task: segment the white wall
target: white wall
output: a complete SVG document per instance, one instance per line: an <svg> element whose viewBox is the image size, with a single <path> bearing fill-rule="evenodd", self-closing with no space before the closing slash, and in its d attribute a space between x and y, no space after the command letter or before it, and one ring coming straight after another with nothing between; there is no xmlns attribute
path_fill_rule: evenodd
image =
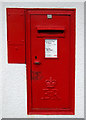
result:
<svg viewBox="0 0 86 120"><path fill-rule="evenodd" d="M2 117L2 55L0 55L0 120ZM1 35L2 31L2 3L0 1L0 16L1 14L0 21L0 43L2 42L2 33ZM0 44L0 50L1 51L0 54L2 51L1 45Z"/></svg>
<svg viewBox="0 0 86 120"><path fill-rule="evenodd" d="M18 2L12 3L8 2L6 3L1 3L3 4L1 9L3 17L2 15L3 26L2 33L3 39L0 40L1 50L0 55L2 59L2 74L1 72L2 78L2 91L3 96L2 103L2 117L5 118L20 118L37 117L41 117L64 118L83 118L84 116L84 3L82 2L60 2L55 2L49 3L51 2L41 3L43 2L37 3L38 2L30 3L16 3ZM26 65L24 64L8 64L7 59L7 41L6 16L6 8L8 7L28 7L26 8L33 7L31 8L36 7L36 8L40 7L45 8L43 7L61 8L76 8L76 61L75 86L75 115L33 115L27 116L26 109L27 109L26 106L27 101L26 100Z"/></svg>

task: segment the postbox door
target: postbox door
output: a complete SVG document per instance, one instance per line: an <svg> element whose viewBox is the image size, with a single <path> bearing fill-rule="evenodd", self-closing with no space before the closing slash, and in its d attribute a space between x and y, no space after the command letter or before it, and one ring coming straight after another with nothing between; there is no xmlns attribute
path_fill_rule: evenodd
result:
<svg viewBox="0 0 86 120"><path fill-rule="evenodd" d="M75 60L75 52L74 31L74 24L72 21L74 21L74 17L73 16L73 20L71 18L71 14L73 15L72 11L62 10L64 11L58 10L48 10L44 9L46 10L27 10L26 16L27 20L27 25L26 23L27 31L27 59L27 91L28 89L27 96L27 103L28 101L27 108L28 114L74 114L74 88Z"/></svg>

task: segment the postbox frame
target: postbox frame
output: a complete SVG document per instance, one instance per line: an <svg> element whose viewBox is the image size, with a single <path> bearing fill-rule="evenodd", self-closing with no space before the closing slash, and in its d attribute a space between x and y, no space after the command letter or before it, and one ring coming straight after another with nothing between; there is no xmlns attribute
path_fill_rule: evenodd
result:
<svg viewBox="0 0 86 120"><path fill-rule="evenodd" d="M27 80L27 114L33 115L31 114L46 115L52 115L50 114L55 115L74 115L75 113L75 45L76 47L75 42L75 17L76 9L71 9L65 8L67 9L63 8L65 9L61 8L62 9L55 8L51 9L53 8L28 8L29 9L25 9L25 13L26 25L26 64ZM33 14L50 14L48 13L53 14L61 15L70 16L70 24L72 24L71 29L70 27L71 31L71 35L72 34L70 38L72 40L71 44L72 48L71 55L72 56L71 61L72 62L71 71L73 73L71 77L71 86L72 90L71 88L72 100L71 109L66 111L60 112L62 111L56 111L58 112L54 111L50 112L50 111L45 112L35 111L36 112L31 111L31 63L30 65L31 61L31 52L30 50L31 46L30 33L31 35L30 31L31 33L30 28L30 16ZM58 10L59 12L56 11ZM27 26L28 24L28 28Z"/></svg>

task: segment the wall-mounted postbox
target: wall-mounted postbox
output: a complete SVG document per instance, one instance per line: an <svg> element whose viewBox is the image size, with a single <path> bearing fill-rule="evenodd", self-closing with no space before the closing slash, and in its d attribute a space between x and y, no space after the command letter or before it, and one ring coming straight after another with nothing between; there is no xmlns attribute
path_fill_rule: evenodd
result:
<svg viewBox="0 0 86 120"><path fill-rule="evenodd" d="M24 32L25 38L25 56L27 68L27 113L30 114L45 114L52 115L50 114L59 115L70 115L74 114L75 106L74 108L75 99L74 95L75 91L75 43L75 9L24 9L24 14L25 18L23 22L25 23L25 28L23 28L25 33Z"/></svg>

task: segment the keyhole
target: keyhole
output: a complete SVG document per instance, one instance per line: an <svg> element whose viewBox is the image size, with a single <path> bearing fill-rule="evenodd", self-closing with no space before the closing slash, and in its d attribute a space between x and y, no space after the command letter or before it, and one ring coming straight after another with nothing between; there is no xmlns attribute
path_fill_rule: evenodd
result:
<svg viewBox="0 0 86 120"><path fill-rule="evenodd" d="M35 56L35 59L37 59L37 56Z"/></svg>

